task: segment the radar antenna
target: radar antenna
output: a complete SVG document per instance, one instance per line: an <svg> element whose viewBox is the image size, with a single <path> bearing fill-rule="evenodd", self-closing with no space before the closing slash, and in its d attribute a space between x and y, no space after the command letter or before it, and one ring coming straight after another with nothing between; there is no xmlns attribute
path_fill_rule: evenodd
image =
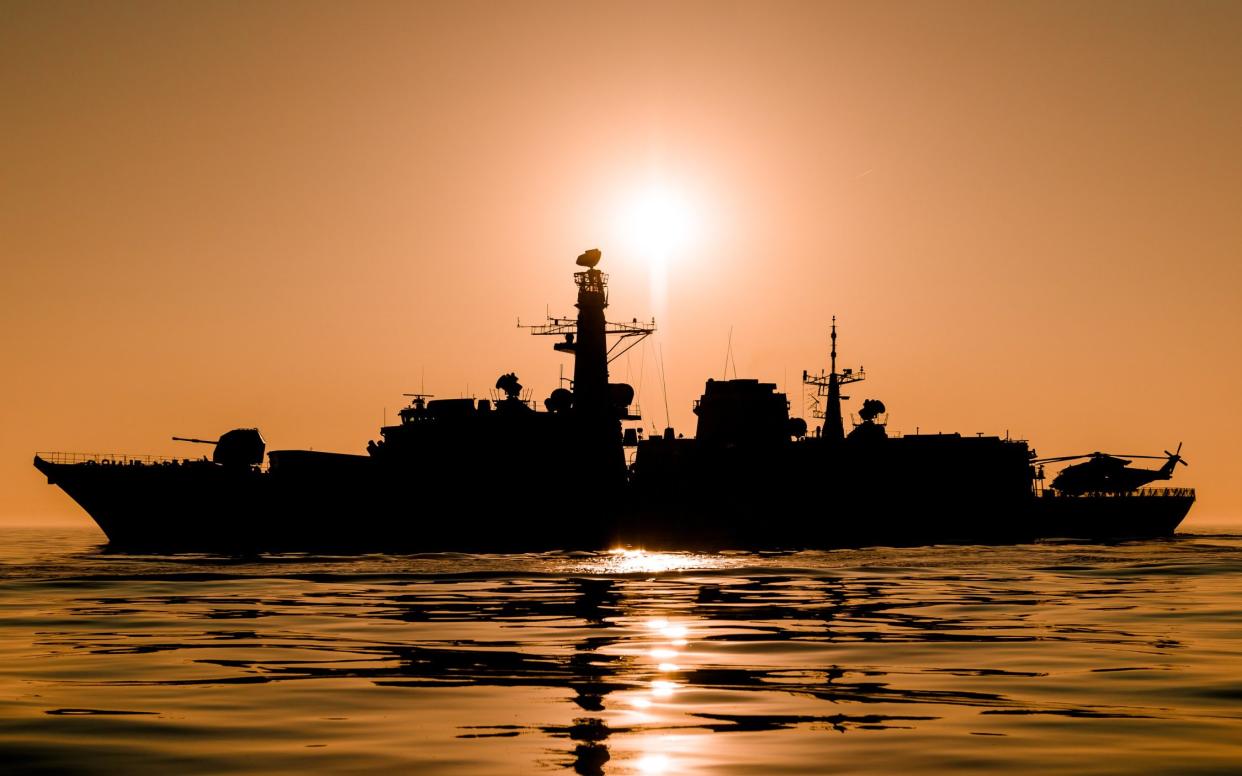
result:
<svg viewBox="0 0 1242 776"><path fill-rule="evenodd" d="M607 288L608 276L596 268L602 256L600 249L590 249L576 259L576 265L587 267L586 271L573 273L579 291L579 305L581 309L584 299L595 298L594 305L601 309L607 306ZM654 318L648 322L641 322L636 317L630 322L603 321L604 337L613 336L617 338L606 348L606 363L610 364L654 332L656 327ZM518 327L526 329L534 336L561 336L564 341L553 344L554 349L561 352L576 354L579 348L581 316L576 317L548 315L544 324L524 325L518 320Z"/></svg>

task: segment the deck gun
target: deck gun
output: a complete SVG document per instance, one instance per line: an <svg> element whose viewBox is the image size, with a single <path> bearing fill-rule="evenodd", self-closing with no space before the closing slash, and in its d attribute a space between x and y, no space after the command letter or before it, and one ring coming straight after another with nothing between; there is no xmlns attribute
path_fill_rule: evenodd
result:
<svg viewBox="0 0 1242 776"><path fill-rule="evenodd" d="M266 446L265 441L257 428L241 428L228 431L215 440L210 440L172 436L173 440L193 443L214 445L212 459L214 463L229 467L246 468L262 465Z"/></svg>

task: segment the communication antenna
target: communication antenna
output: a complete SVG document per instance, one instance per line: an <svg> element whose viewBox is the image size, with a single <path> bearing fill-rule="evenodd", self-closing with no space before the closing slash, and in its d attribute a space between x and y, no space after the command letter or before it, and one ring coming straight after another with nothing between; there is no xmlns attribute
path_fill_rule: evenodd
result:
<svg viewBox="0 0 1242 776"><path fill-rule="evenodd" d="M644 385L645 363L645 356L648 344L644 342L640 351L640 368L637 392L636 395L636 402L641 408L641 398Z"/></svg>
<svg viewBox="0 0 1242 776"><path fill-rule="evenodd" d="M722 374L722 380L727 380L728 374L728 368L732 350L732 342L733 326L731 325L729 330L728 341Z"/></svg>
<svg viewBox="0 0 1242 776"><path fill-rule="evenodd" d="M659 347L659 361L665 410L666 414L666 428L670 428L670 418L666 379L666 374L664 366L662 344Z"/></svg>

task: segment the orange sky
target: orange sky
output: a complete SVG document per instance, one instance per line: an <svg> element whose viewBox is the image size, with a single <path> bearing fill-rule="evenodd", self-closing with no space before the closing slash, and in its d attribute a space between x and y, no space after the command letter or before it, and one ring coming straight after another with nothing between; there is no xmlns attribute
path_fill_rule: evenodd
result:
<svg viewBox="0 0 1242 776"><path fill-rule="evenodd" d="M87 517L29 466L35 449L200 454L167 439L257 424L271 446L360 451L411 390L484 396L499 374L514 369L540 399L554 387L563 358L513 324L573 310L572 259L588 246L603 248L616 318L656 316L660 332L648 348L614 365L614 379L644 377L640 398L649 421L665 424L654 348L663 348L673 425L688 432L704 378L720 374L731 327L738 374L786 383L797 407L800 370L825 366L828 318L839 315L843 365L865 364L870 378L851 395L884 399L893 431L1012 432L1047 456L1099 450L1157 453L1182 441L1189 462L1177 480L1200 489L1189 527L1242 516L1242 484L1234 472L1242 437L1242 150L1242 4L1224 2L960 3L69 3L1 1L0 21L0 520L87 523ZM651 258L629 217L636 192L655 186L677 193L695 221L668 262L666 300L652 298Z"/></svg>

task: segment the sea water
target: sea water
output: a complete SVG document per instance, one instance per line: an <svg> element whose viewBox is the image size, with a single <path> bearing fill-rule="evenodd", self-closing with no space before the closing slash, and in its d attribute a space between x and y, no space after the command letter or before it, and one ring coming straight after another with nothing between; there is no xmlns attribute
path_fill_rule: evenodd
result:
<svg viewBox="0 0 1242 776"><path fill-rule="evenodd" d="M887 774L913 772L1128 774L1239 774L1242 764L1242 535L1218 534L1108 545L1052 543L1002 547L877 548L826 552L692 554L647 551L513 555L136 555L108 552L94 530L7 530L0 551L0 771L7 773L156 774L308 773L523 774Z"/></svg>

